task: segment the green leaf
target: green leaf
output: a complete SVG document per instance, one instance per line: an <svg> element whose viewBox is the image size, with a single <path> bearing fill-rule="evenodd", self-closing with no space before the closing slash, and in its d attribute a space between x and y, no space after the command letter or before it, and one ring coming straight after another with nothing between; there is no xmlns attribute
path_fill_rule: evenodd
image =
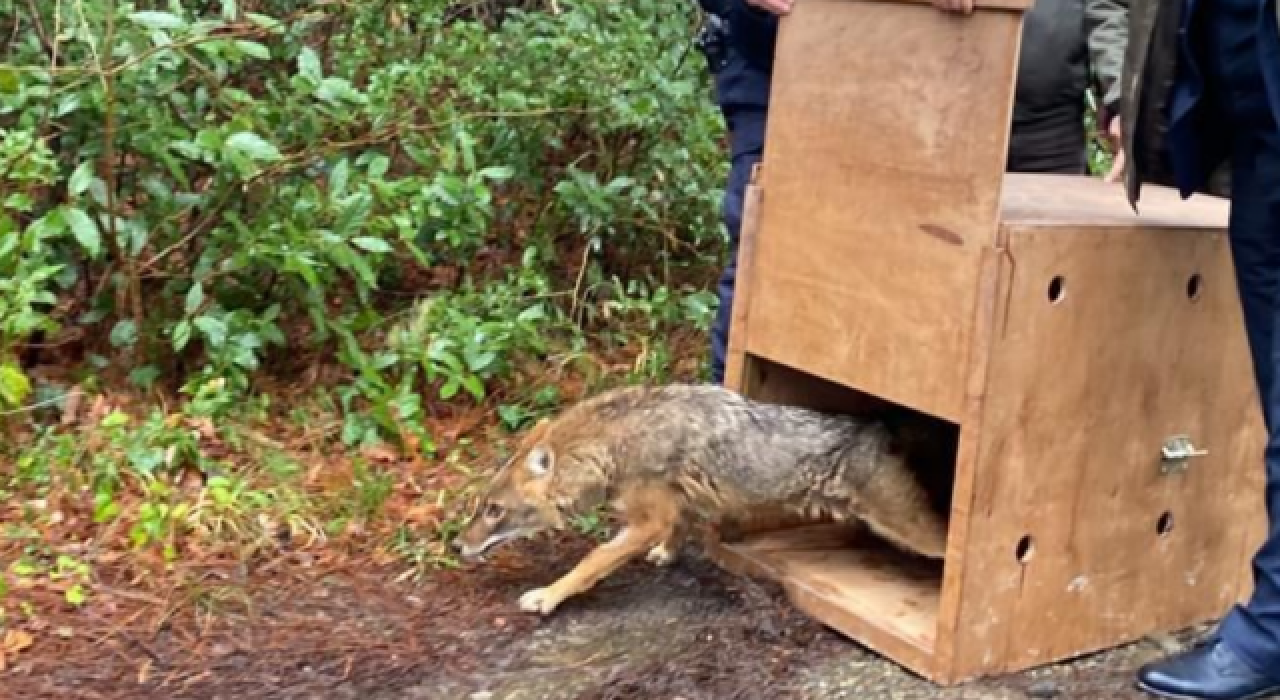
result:
<svg viewBox="0 0 1280 700"><path fill-rule="evenodd" d="M185 320L178 323L174 328L172 335L172 341L175 352L180 352L186 347L190 340L192 329L192 324Z"/></svg>
<svg viewBox="0 0 1280 700"><path fill-rule="evenodd" d="M246 12L245 16L249 21L258 26L272 32L278 32L283 28L283 24L280 20L264 14L252 12Z"/></svg>
<svg viewBox="0 0 1280 700"><path fill-rule="evenodd" d="M318 84L323 80L323 71L320 59L318 53L313 49L309 47L304 47L300 52L298 58L298 63L299 73L304 77Z"/></svg>
<svg viewBox="0 0 1280 700"><path fill-rule="evenodd" d="M315 94L318 99L331 103L348 102L361 104L367 101L367 97L360 92L347 80L341 78L331 77L323 79Z"/></svg>
<svg viewBox="0 0 1280 700"><path fill-rule="evenodd" d="M245 40L237 40L234 44L241 52L251 57L263 60L269 60L271 56L270 50L265 46L259 43Z"/></svg>
<svg viewBox="0 0 1280 700"><path fill-rule="evenodd" d="M521 311L517 318L517 322L526 323L546 319L546 314L544 308L540 305L535 305Z"/></svg>
<svg viewBox="0 0 1280 700"><path fill-rule="evenodd" d="M87 599L87 595L80 584L75 584L67 589L64 594L67 602L72 605L77 607L85 603Z"/></svg>
<svg viewBox="0 0 1280 700"><path fill-rule="evenodd" d="M118 321L113 328L110 334L109 339L112 346L118 348L131 346L137 341L137 328L134 321L126 319Z"/></svg>
<svg viewBox="0 0 1280 700"><path fill-rule="evenodd" d="M345 205L334 224L334 233L338 236L344 238L360 230L364 225L370 214L372 207L372 199L366 194L353 195Z"/></svg>
<svg viewBox="0 0 1280 700"><path fill-rule="evenodd" d="M211 346L216 348L224 345L226 341L228 330L227 325L222 320L209 316L202 316L194 320L195 327L201 331Z"/></svg>
<svg viewBox="0 0 1280 700"><path fill-rule="evenodd" d="M130 421L129 415L118 410L114 410L101 420L100 426L106 429L121 428L128 425Z"/></svg>
<svg viewBox="0 0 1280 700"><path fill-rule="evenodd" d="M329 175L329 192L331 197L335 200L341 199L345 193L348 184L350 171L349 162L345 157L334 166Z"/></svg>
<svg viewBox="0 0 1280 700"><path fill-rule="evenodd" d="M482 401L485 395L485 389L481 380L473 375L469 375L462 381L465 387L475 400Z"/></svg>
<svg viewBox="0 0 1280 700"><path fill-rule="evenodd" d="M634 178L620 176L611 181L605 188L608 191L616 193L634 184Z"/></svg>
<svg viewBox="0 0 1280 700"><path fill-rule="evenodd" d="M380 179L384 177L389 170L390 166L390 160L387 156L379 155L372 160L368 167L368 173L370 178L375 179Z"/></svg>
<svg viewBox="0 0 1280 700"><path fill-rule="evenodd" d="M153 11L139 11L129 14L131 20L144 27L156 30L167 30L180 29L187 26L186 22L178 16L167 12Z"/></svg>
<svg viewBox="0 0 1280 700"><path fill-rule="evenodd" d="M375 253L390 253L394 249L384 240L373 237L364 236L354 238L351 242L356 246L368 252Z"/></svg>
<svg viewBox="0 0 1280 700"><path fill-rule="evenodd" d="M503 424L509 432L513 432L519 429L524 423L529 413L523 407L518 405L503 404L498 407L498 413Z"/></svg>
<svg viewBox="0 0 1280 700"><path fill-rule="evenodd" d="M11 95L19 92L21 85L21 80L18 70L12 66L6 64L0 66L0 94L7 94Z"/></svg>
<svg viewBox="0 0 1280 700"><path fill-rule="evenodd" d="M185 303L185 310L188 315L193 315L198 311L204 300L204 295L203 284L197 281L189 290L186 296Z"/></svg>
<svg viewBox="0 0 1280 700"><path fill-rule="evenodd" d="M12 234L18 230L16 222L2 210L0 210L0 262L11 255L17 250L20 243L20 237Z"/></svg>
<svg viewBox="0 0 1280 700"><path fill-rule="evenodd" d="M238 16L238 9L236 0L221 0L221 17L226 21L231 22L236 20Z"/></svg>
<svg viewBox="0 0 1280 700"><path fill-rule="evenodd" d="M68 185L68 189L71 194L75 196L79 196L85 193L89 189L94 177L93 165L91 161L85 161L78 166L70 177Z"/></svg>
<svg viewBox="0 0 1280 700"><path fill-rule="evenodd" d="M108 490L100 490L95 492L94 497L94 509L93 522L100 523L113 519L120 513L121 509L120 505L114 501L112 492Z"/></svg>
<svg viewBox="0 0 1280 700"><path fill-rule="evenodd" d="M283 157L277 148L257 134L249 131L242 131L232 135L224 142L224 149L237 152L257 161L278 161Z"/></svg>
<svg viewBox="0 0 1280 700"><path fill-rule="evenodd" d="M500 182L510 179L514 174L514 168L507 166L491 166L478 171L479 176L495 181Z"/></svg>
<svg viewBox="0 0 1280 700"><path fill-rule="evenodd" d="M101 234L98 226L86 212L78 208L66 208L65 217L73 235L77 241L85 250L91 258L95 258L101 253Z"/></svg>
<svg viewBox="0 0 1280 700"><path fill-rule="evenodd" d="M41 572L35 565L28 561L22 560L14 562L10 567L11 572L17 576L27 578L37 575Z"/></svg>
<svg viewBox="0 0 1280 700"><path fill-rule="evenodd" d="M466 353L466 357L468 368L471 372L480 373L490 368L497 359L497 354L491 350L487 350L478 354Z"/></svg>
<svg viewBox="0 0 1280 700"><path fill-rule="evenodd" d="M143 388L150 388L158 378L160 374L160 370L153 366L149 366L140 367L132 371L129 376L129 381L136 386Z"/></svg>
<svg viewBox="0 0 1280 700"><path fill-rule="evenodd" d="M31 391L30 381L19 366L11 363L0 365L0 404L13 408L21 406Z"/></svg>
<svg viewBox="0 0 1280 700"><path fill-rule="evenodd" d="M54 113L59 118L64 117L80 108L81 104L81 96L77 93L71 93L62 96L59 101Z"/></svg>

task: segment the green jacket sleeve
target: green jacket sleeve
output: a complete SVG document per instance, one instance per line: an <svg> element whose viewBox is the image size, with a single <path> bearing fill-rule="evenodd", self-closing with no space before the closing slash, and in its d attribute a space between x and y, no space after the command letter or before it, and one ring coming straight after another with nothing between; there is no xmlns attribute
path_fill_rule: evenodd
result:
<svg viewBox="0 0 1280 700"><path fill-rule="evenodd" d="M1128 35L1129 0L1085 0L1085 10L1090 60L1097 83L1103 95L1102 102L1112 114L1116 114L1122 94L1121 78Z"/></svg>

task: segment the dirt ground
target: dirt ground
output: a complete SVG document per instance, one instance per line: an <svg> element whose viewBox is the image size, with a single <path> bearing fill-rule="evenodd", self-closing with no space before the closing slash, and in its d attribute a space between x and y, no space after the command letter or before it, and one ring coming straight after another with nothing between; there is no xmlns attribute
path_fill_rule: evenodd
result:
<svg viewBox="0 0 1280 700"><path fill-rule="evenodd" d="M1178 639L1150 640L1073 663L945 690L936 688L794 611L772 585L724 574L692 547L668 570L637 562L545 620L523 614L514 605L520 592L545 583L590 545L582 538L512 544L482 567L438 573L422 581L394 582L397 571L316 560L301 551L250 566L236 561L207 572L208 587L187 591L185 600L157 600L103 584L105 604L47 623L64 634L46 634L0 674L0 698L205 698L209 699L278 698L505 700L707 699L846 698L860 700L1078 698L1142 698L1132 687L1132 672L1140 663L1189 642L1190 632Z"/></svg>

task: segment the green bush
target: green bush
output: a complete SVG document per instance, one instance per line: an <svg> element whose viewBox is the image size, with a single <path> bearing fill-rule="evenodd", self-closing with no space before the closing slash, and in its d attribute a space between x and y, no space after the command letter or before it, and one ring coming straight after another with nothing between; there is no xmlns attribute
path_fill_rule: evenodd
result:
<svg viewBox="0 0 1280 700"><path fill-rule="evenodd" d="M561 0L546 3L430 0L322 4L277 0L126 2L111 0L0 0L0 35L12 37L0 66L0 411L25 404L33 388L18 357L74 329L88 339L85 371L106 370L176 387L219 377L246 388L260 371L293 376L313 358L336 354L352 373L341 399L350 411L347 438L354 442L420 417L422 397L483 399L520 356L573 347L598 316L602 290L643 289L686 311L676 320L706 323L715 303L680 270L713 262L722 245L717 206L725 166L702 58L688 49L695 21L692 3Z"/></svg>

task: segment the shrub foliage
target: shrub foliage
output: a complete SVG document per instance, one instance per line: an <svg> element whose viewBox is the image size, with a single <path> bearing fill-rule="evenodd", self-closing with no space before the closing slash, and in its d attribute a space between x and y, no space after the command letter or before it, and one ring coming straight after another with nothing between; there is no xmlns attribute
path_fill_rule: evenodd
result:
<svg viewBox="0 0 1280 700"><path fill-rule="evenodd" d="M336 393L348 415L344 434L350 444L420 424L424 400L481 401L524 359L581 350L583 333L620 314L644 319L653 332L672 322L706 323L714 305L702 270L721 250L718 201L724 166L703 61L689 43L697 21L693 3L507 0L342 2L275 0L126 1L121 0L0 0L0 33L8 38L0 66L0 407L11 412L39 398L28 370L39 358L66 352L88 374L191 389L215 378L240 391L265 373L298 379L321 358L337 357L347 370Z"/></svg>

